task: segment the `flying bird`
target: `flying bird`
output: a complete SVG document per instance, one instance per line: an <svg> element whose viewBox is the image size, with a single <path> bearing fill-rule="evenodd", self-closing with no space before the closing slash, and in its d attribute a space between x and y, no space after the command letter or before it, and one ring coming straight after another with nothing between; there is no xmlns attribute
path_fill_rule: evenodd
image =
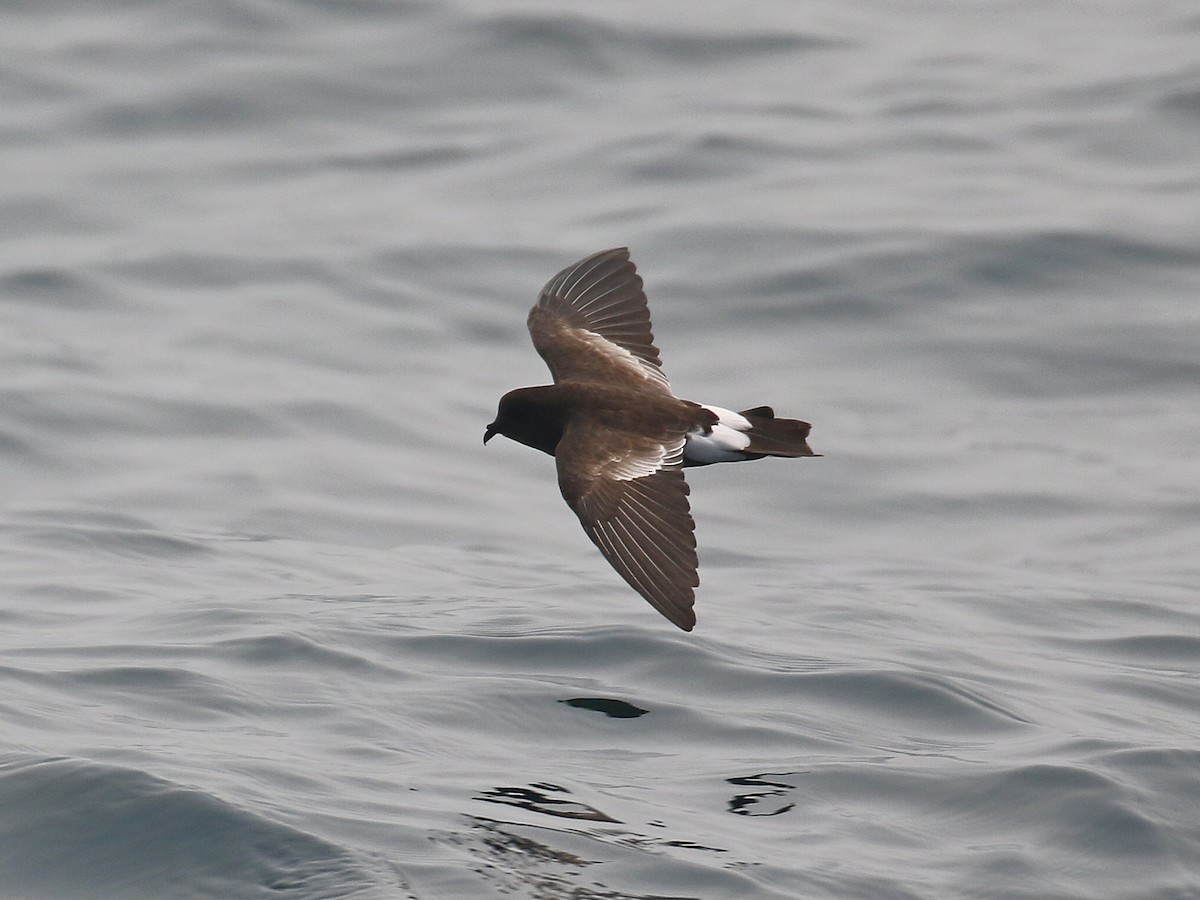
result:
<svg viewBox="0 0 1200 900"><path fill-rule="evenodd" d="M643 283L625 247L595 253L562 270L544 286L526 321L536 349L548 365L555 384L514 389L501 398L495 420L486 427L484 444L497 433L555 457L561 493L588 535L615 570L660 613L685 632L695 627L694 590L699 584L696 544L683 468L768 457L816 457L806 440L811 427L807 422L776 417L771 406L760 406L739 412L676 398L664 373L654 340Z"/></svg>

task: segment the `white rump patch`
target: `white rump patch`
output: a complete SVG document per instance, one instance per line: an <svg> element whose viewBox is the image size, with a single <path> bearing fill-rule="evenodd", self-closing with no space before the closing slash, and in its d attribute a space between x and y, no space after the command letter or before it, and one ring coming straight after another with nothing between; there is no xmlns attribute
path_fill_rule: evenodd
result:
<svg viewBox="0 0 1200 900"><path fill-rule="evenodd" d="M688 432L683 456L690 462L702 464L742 460L746 458L745 449L752 442L745 432L750 430L752 426L749 420L737 413L720 407L704 405L704 407L718 416L718 423L712 426L711 433L707 434L699 427Z"/></svg>
<svg viewBox="0 0 1200 900"><path fill-rule="evenodd" d="M724 425L741 432L747 431L752 428L750 421L740 414L730 410L715 406L702 405L704 408L717 415L719 425Z"/></svg>

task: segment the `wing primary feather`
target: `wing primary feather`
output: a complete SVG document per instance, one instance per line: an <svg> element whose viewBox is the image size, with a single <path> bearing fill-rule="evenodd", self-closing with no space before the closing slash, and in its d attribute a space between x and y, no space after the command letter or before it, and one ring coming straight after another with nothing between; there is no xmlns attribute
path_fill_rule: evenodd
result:
<svg viewBox="0 0 1200 900"><path fill-rule="evenodd" d="M561 296L565 299L571 299L574 291L590 274L609 262L611 258L605 255L601 255L590 259L580 261L566 276L563 280ZM578 272L577 278L568 285L568 280ZM584 269L584 263L593 263Z"/></svg>
<svg viewBox="0 0 1200 900"><path fill-rule="evenodd" d="M606 335L619 334L628 334L634 336L641 337L643 333L640 327L623 330L619 326L627 324L631 326L646 326L650 323L648 317L632 320L630 311L620 311L610 316L590 316L588 321L591 326L598 329L603 327Z"/></svg>
<svg viewBox="0 0 1200 900"><path fill-rule="evenodd" d="M675 593L687 587L694 587L698 582L694 565L685 559L681 560L671 547L655 541L645 544L644 539L655 534L653 530L648 534L638 526L637 521L630 519L622 523L622 528L643 550L647 561L661 576L664 583L664 589L671 593ZM693 555L685 550L684 557Z"/></svg>
<svg viewBox="0 0 1200 900"><path fill-rule="evenodd" d="M648 584L655 586L661 579L661 572L656 576L656 569L645 550L640 546L636 535L631 534L621 518L617 517L606 523L609 530L626 550L631 562L637 566L644 576Z"/></svg>
<svg viewBox="0 0 1200 900"><path fill-rule="evenodd" d="M638 484L637 496L643 503L649 511L658 511L662 520L670 521L672 516L677 516L681 510L674 508L658 497L661 492L652 492ZM666 467L662 472L672 472L671 463L672 458L680 456L679 451L672 448L672 452L663 459ZM684 486L689 483L685 481Z"/></svg>
<svg viewBox="0 0 1200 900"><path fill-rule="evenodd" d="M695 553L695 548L680 538L678 530L674 529L660 529L661 521L656 522L651 515L631 503L626 507L631 518L635 518L639 522L642 531L649 534L654 534L660 543L667 543L680 557ZM684 563L675 556L668 557L679 571L691 574L690 566L685 567Z"/></svg>
<svg viewBox="0 0 1200 900"><path fill-rule="evenodd" d="M674 594L684 589L696 586L698 582L695 569L689 562L681 561L670 549L657 542L645 544L637 540L639 535L643 538L648 536L643 532L635 533L636 523L632 521L626 521L621 525L643 550L647 561L661 575L664 589L667 593Z"/></svg>
<svg viewBox="0 0 1200 900"><path fill-rule="evenodd" d="M647 599L654 597L654 593L644 579L644 573L630 560L628 551L611 530L603 525L599 525L594 532L603 538L604 544L601 549L607 548L606 554L610 562L616 567L619 574Z"/></svg>
<svg viewBox="0 0 1200 900"><path fill-rule="evenodd" d="M667 515L655 514L643 501L643 495L638 493L637 497L628 494L625 498L625 509L640 520L650 532L670 539L674 544L682 549L694 550L694 546L688 547L686 542L679 539L681 535L691 533L679 528L663 528L664 524L669 525L672 519L678 517L679 513L675 511L669 511Z"/></svg>
<svg viewBox="0 0 1200 900"><path fill-rule="evenodd" d="M623 543L636 549L637 563L656 590L659 596L667 595L669 589L675 587L675 580L663 567L660 560L656 559L651 552L651 548L646 547L639 539L645 536L632 531L628 522L618 518L612 522L613 530L623 535Z"/></svg>
<svg viewBox="0 0 1200 900"><path fill-rule="evenodd" d="M589 292L601 286L600 284L593 285L588 288L581 294L575 298L574 307L582 312L586 314L586 310L595 305L605 298L624 287L624 284L619 283L610 287L598 295L587 300Z"/></svg>
<svg viewBox="0 0 1200 900"><path fill-rule="evenodd" d="M614 545L622 551L619 556L626 570L633 573L642 587L643 592L654 595L653 586L653 579L641 564L636 554L629 546L617 528L615 519L604 522L605 531Z"/></svg>
<svg viewBox="0 0 1200 900"><path fill-rule="evenodd" d="M638 492L638 498L642 503L647 512L653 514L657 513L659 518L668 521L674 516L678 515L680 510L673 508L662 501L654 494L646 490L642 490Z"/></svg>
<svg viewBox="0 0 1200 900"><path fill-rule="evenodd" d="M619 556L623 563L621 571L625 578L654 608L679 627L690 630L693 624L693 618L690 612L690 606L685 603L674 602L652 582L647 583L648 574L637 562L636 557L632 557L618 534L610 533L610 538L625 552Z"/></svg>

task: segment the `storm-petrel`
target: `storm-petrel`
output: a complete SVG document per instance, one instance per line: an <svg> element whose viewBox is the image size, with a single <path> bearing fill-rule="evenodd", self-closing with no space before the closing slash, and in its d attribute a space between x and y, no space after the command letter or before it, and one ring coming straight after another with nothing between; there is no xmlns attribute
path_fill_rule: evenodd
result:
<svg viewBox="0 0 1200 900"><path fill-rule="evenodd" d="M496 418L485 430L484 443L497 433L556 457L560 491L589 536L616 571L661 614L686 632L695 627L694 588L699 584L695 537L683 467L761 458L816 456L805 440L812 427L804 421L776 418L771 407L762 406L737 412L678 399L673 395L654 342L643 284L625 247L598 252L562 270L544 286L526 321L536 349L548 365L555 384L515 389L501 397Z"/></svg>

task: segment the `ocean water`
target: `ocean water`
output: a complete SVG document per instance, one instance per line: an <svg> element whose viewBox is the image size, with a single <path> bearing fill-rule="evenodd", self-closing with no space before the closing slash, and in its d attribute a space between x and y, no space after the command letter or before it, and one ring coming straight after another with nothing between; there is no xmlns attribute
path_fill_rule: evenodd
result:
<svg viewBox="0 0 1200 900"><path fill-rule="evenodd" d="M1185 2L786 3L308 2L7 3L0 17L0 898L79 898L572 898L981 898L1183 900L1200 894L1200 13ZM812 422L816 458L689 470L701 563L697 630L680 633L626 587L596 553L559 497L550 458L482 433L503 391L548 379L523 325L538 288L559 268L597 249L628 244L645 280L665 368L680 396L735 408L763 404Z"/></svg>

